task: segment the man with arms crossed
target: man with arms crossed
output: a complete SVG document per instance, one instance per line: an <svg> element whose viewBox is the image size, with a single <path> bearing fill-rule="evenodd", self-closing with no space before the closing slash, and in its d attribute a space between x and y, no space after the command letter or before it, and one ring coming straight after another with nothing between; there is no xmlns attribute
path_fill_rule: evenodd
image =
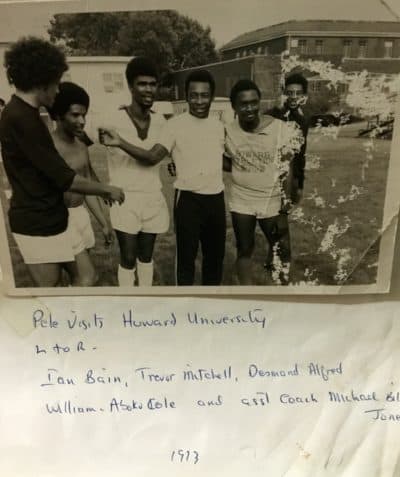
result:
<svg viewBox="0 0 400 477"><path fill-rule="evenodd" d="M277 277L281 284L287 284L291 257L289 229L287 213L290 207L290 185L291 157L284 152L285 143L292 133L285 123L270 116L261 116L260 111L261 93L256 84L249 80L240 80L233 86L230 97L232 106L238 119L226 126L226 149L224 162L231 162L232 170L232 183L229 196L229 204L237 247L237 257L236 266L240 285L253 285L252 259L255 243L255 228L258 223L275 255L274 260L277 266Z"/></svg>
<svg viewBox="0 0 400 477"><path fill-rule="evenodd" d="M293 196L292 198L295 203L299 202L303 196L304 182L305 175L304 174L306 158L305 159L306 147L306 143L309 126L308 121L304 113L303 108L307 100L308 82L304 76L298 73L294 73L285 79L284 95L286 99L282 107L273 109L268 113L274 117L282 120L286 122L295 122L299 127L303 136L303 142L300 149L293 157Z"/></svg>
<svg viewBox="0 0 400 477"><path fill-rule="evenodd" d="M299 151L294 154L293 160L292 189L291 187L292 200L295 204L299 203L303 196L305 173L307 138L309 126L308 120L304 113L303 108L307 102L308 82L306 78L300 73L294 73L286 77L283 92L285 99L283 106L274 108L267 113L276 118L286 122L291 122L298 125L303 137L303 141ZM272 251L269 247L266 261L264 267L268 270L272 270L272 260L273 256Z"/></svg>
<svg viewBox="0 0 400 477"><path fill-rule="evenodd" d="M10 228L36 285L42 287L52 287L58 284L63 263L74 262L74 254L67 229L68 221L68 210L64 203L64 191L81 192L86 195L98 195L110 202L123 202L124 195L121 189L89 180L81 176L68 166L55 147L49 131L40 117L39 106L50 108L53 104L62 74L68 69L64 55L58 48L46 41L32 37L19 40L5 54L5 65L9 82L15 86L16 92L3 111L0 121L0 137L4 165L12 190L9 212Z"/></svg>
<svg viewBox="0 0 400 477"><path fill-rule="evenodd" d="M73 83L64 82L59 85L59 92L50 111L51 118L56 121L56 129L52 135L57 150L71 168L78 174L86 178L95 179L95 175L91 167L89 159L88 148L82 140L85 124L85 120L89 105L89 97L84 89ZM89 215L83 204L87 206L101 226L107 244L111 244L112 230L98 198L94 196L85 196L81 193L68 191L63 195L69 214L68 227L74 253L75 260L66 264L65 267L70 275L73 286L92 286L96 284L98 277L88 251L95 246L95 239Z"/></svg>
<svg viewBox="0 0 400 477"><path fill-rule="evenodd" d="M135 282L135 268L137 272L137 282L139 286L151 286L153 282L153 252L157 234L164 233L169 229L169 214L165 199L161 190L162 186L160 178L160 163L154 164L138 162L131 157L130 151L116 148L107 148L107 152L110 180L124 189L126 198L124 205L113 207L109 215L119 243L120 253L120 262L118 270L118 281L120 286L133 286ZM131 104L108 114L107 121L123 136L139 144L144 148L152 148L166 121L162 115L151 111L157 89L158 75L155 67L147 58L136 57L129 62L126 69L126 79L131 95Z"/></svg>
<svg viewBox="0 0 400 477"><path fill-rule="evenodd" d="M120 148L132 156L140 163L146 165L156 165L170 153L176 166L175 199L175 206L174 210L177 247L177 285L194 285L195 262L200 242L202 250L202 285L220 285L222 280L223 263L225 247L226 227L225 210L222 174L222 161L224 138L224 128L220 121L209 113L215 90L215 82L211 74L205 70L195 70L186 77L185 87L189 111L170 119L162 130L154 146L148 150L135 146L111 130L104 131L105 144Z"/></svg>

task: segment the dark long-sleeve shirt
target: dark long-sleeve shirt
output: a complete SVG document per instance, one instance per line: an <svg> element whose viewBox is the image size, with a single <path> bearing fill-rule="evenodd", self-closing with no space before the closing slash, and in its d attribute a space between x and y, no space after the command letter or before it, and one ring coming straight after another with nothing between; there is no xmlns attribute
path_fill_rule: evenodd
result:
<svg viewBox="0 0 400 477"><path fill-rule="evenodd" d="M292 110L284 106L285 107L279 108L277 107L268 112L271 116L284 121L295 121L300 128L304 137L304 141L298 153L296 153L293 159L293 175L297 180L299 189L303 189L304 186L306 157L305 156L307 144L307 136L309 127L307 118L297 110Z"/></svg>
<svg viewBox="0 0 400 477"><path fill-rule="evenodd" d="M12 194L9 211L9 219L11 230L16 233L35 236L47 236L59 234L67 228L68 220L68 212L64 202L63 192L70 188L75 176L75 171L69 167L57 151L50 134L39 113L38 109L30 105L14 94L3 111L0 120L0 138L4 167L12 189Z"/></svg>

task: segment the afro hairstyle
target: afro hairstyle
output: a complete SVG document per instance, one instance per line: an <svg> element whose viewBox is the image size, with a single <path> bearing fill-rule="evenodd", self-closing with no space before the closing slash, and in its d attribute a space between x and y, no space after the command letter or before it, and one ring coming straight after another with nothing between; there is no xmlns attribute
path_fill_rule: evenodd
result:
<svg viewBox="0 0 400 477"><path fill-rule="evenodd" d="M307 94L308 88L308 82L306 78L301 74L297 73L296 73L289 75L285 80L285 88L290 85L292 84L296 84L301 85L303 90L303 94Z"/></svg>
<svg viewBox="0 0 400 477"><path fill-rule="evenodd" d="M88 110L90 101L89 96L85 90L81 87L71 82L62 82L59 86L59 91L55 98L53 105L49 110L49 114L54 121L58 118L62 118L68 111L71 105L77 104L84 106Z"/></svg>
<svg viewBox="0 0 400 477"><path fill-rule="evenodd" d="M154 77L158 81L159 78L157 68L148 58L144 57L133 57L129 62L126 68L125 75L128 85L132 85L132 84L136 77L141 76L147 76Z"/></svg>
<svg viewBox="0 0 400 477"><path fill-rule="evenodd" d="M68 67L64 53L56 46L40 38L32 37L24 37L16 42L5 52L4 63L8 80L11 85L24 92L28 92L36 88L44 88L59 81Z"/></svg>

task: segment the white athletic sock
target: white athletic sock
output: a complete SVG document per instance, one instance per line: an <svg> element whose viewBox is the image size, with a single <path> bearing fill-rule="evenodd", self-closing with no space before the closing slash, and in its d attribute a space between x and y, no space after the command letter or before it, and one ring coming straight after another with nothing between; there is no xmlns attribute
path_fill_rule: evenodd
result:
<svg viewBox="0 0 400 477"><path fill-rule="evenodd" d="M120 287L123 286L132 287L134 286L135 274L135 268L133 269L128 269L124 268L120 265L119 264L118 271L118 283Z"/></svg>
<svg viewBox="0 0 400 477"><path fill-rule="evenodd" d="M137 261L138 286L152 286L153 282L153 262L145 263L141 262L138 259Z"/></svg>

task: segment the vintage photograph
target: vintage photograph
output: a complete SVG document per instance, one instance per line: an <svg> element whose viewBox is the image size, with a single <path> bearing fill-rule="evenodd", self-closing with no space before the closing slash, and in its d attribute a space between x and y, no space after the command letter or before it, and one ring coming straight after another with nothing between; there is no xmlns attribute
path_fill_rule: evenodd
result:
<svg viewBox="0 0 400 477"><path fill-rule="evenodd" d="M309 294L387 292L389 288L400 195L400 139L397 101L400 88L400 11L394 2L368 0L361 9L359 1L340 2L346 9L306 0L252 1L227 8L204 1L201 7L180 2L132 10L126 1L116 2L111 12L105 1L92 2L90 12L79 2L50 2L42 6L28 4L0 5L0 53L3 65L0 74L0 184L3 275L11 294L189 294ZM22 29L10 28L11 18L19 18Z"/></svg>

